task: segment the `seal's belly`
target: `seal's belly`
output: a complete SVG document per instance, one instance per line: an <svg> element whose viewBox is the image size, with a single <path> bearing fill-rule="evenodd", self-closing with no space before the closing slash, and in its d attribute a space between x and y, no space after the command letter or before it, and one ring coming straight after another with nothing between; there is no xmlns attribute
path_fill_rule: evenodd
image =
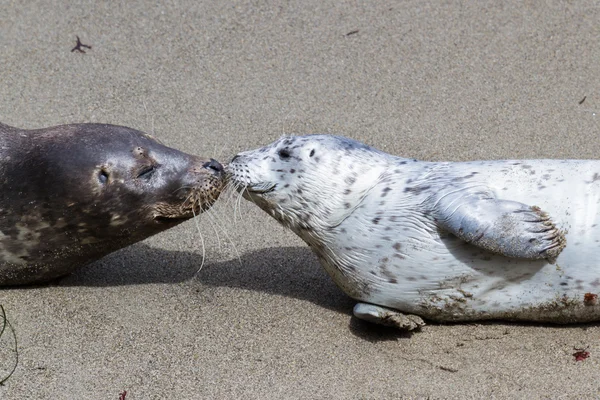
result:
<svg viewBox="0 0 600 400"><path fill-rule="evenodd" d="M600 265L597 261L600 244L600 225L598 207L600 200L600 161L566 161L536 160L532 161L511 161L450 163L445 171L452 178L466 177L461 185L487 185L499 199L511 200L542 208L566 235L567 244L554 265L545 260L528 261L492 254L439 230L429 214L414 207L414 201L406 201L404 179L392 182L384 200L379 194L367 197L360 208L339 225L323 258L325 267L341 287L362 288L359 292L350 294L359 300L387 306L438 320L469 320L489 318L520 319L560 322L574 322L600 319L600 306L596 304L596 296L600 291ZM428 187L434 193L436 187Z"/></svg>

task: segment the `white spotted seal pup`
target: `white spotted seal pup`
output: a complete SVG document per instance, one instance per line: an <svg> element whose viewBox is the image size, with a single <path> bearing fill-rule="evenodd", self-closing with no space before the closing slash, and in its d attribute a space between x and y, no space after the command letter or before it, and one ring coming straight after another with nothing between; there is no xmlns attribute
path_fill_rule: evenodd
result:
<svg viewBox="0 0 600 400"><path fill-rule="evenodd" d="M216 160L205 160L162 145L142 132L125 127L100 124L74 124L35 130L23 130L0 124L0 285L39 283L67 274L79 266L98 259L105 255L174 226L209 208L219 196L224 184L224 170Z"/></svg>
<svg viewBox="0 0 600 400"><path fill-rule="evenodd" d="M421 317L437 321L465 321L487 319L503 319L568 323L600 320L600 306L596 297L600 289L600 160L538 160L514 161L427 162L393 156L350 139L326 135L283 137L267 147L238 154L226 168L231 180L241 193L309 244L339 288L359 302L353 310L358 318L412 330L424 324Z"/></svg>

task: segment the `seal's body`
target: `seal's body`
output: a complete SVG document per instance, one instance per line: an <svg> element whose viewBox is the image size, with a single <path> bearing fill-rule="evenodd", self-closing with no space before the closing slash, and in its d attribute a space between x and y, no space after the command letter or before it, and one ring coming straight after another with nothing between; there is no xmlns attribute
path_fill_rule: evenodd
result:
<svg viewBox="0 0 600 400"><path fill-rule="evenodd" d="M36 130L23 130L0 124L0 285L39 283L67 274L79 266L176 225L210 207L217 198L223 186L224 176L222 167L215 160L203 160L160 144L144 133L125 127L100 124L74 124Z"/></svg>
<svg viewBox="0 0 600 400"><path fill-rule="evenodd" d="M349 139L324 135L286 137L264 148L239 154L228 167L228 172L244 196L291 229L310 245L338 286L359 302L354 311L357 317L410 330L423 324L419 317L401 315L405 312L439 321L463 321L485 319L525 320L564 323L600 320L600 304L596 301L600 287L600 161L559 160L450 162L425 162L392 156Z"/></svg>

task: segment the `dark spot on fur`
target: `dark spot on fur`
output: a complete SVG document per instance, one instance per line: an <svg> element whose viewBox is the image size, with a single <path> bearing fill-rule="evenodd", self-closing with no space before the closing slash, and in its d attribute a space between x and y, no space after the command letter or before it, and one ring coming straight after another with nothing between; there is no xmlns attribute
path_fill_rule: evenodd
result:
<svg viewBox="0 0 600 400"><path fill-rule="evenodd" d="M405 188L404 192L411 193L415 193L413 194L417 195L431 188L430 184L425 186L409 187Z"/></svg>
<svg viewBox="0 0 600 400"><path fill-rule="evenodd" d="M473 178L479 172L471 172L470 174L462 177L457 177L453 179L452 180L452 181L459 182L468 179Z"/></svg>
<svg viewBox="0 0 600 400"><path fill-rule="evenodd" d="M381 218L382 217L377 217L372 220L373 224L378 224L380 222Z"/></svg>

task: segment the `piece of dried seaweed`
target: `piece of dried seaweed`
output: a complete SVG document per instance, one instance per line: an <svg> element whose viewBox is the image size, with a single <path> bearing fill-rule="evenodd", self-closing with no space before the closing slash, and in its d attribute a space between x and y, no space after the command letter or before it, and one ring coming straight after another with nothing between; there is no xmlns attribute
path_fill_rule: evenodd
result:
<svg viewBox="0 0 600 400"><path fill-rule="evenodd" d="M5 382L12 376L16 369L18 365L19 359L17 338L16 333L11 323L8 321L4 307L0 304L0 318L2 318L2 328L0 331L0 339L5 332L7 327L9 328L13 336L14 342L14 346L15 360L14 365L11 371L5 377L0 380L0 386L4 385Z"/></svg>

